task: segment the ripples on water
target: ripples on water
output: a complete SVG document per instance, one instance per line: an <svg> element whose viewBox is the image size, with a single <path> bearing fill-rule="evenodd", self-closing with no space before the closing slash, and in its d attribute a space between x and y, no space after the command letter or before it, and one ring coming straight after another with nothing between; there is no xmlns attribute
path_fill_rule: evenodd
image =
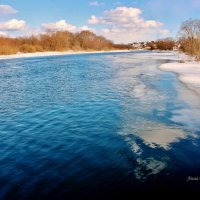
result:
<svg viewBox="0 0 200 200"><path fill-rule="evenodd" d="M200 181L187 182L187 177L200 177L200 145L199 141L200 125L200 105L199 97L178 82L174 74L160 71L156 68L161 64L172 60L164 56L147 52L136 52L132 53L120 53L88 55L76 55L36 58L31 58L7 60L0 60L0 199L65 199L112 197L116 197L134 194L137 191L151 191L155 189L174 189L185 188L189 190L194 190L198 188Z"/></svg>

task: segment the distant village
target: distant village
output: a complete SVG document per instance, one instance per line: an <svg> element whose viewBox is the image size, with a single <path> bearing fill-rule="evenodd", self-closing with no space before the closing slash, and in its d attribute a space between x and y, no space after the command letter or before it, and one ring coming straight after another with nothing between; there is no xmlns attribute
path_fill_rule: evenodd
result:
<svg viewBox="0 0 200 200"><path fill-rule="evenodd" d="M155 41L147 42L136 42L129 44L131 48L135 49L139 49L154 50L158 49L159 50L178 50L182 47L181 46L180 42L176 41L172 40L174 39L167 38L169 39L164 39Z"/></svg>

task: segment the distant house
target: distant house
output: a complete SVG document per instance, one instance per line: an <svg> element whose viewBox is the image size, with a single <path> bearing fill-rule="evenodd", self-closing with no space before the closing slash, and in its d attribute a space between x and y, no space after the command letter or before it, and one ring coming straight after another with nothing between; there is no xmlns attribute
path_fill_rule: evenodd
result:
<svg viewBox="0 0 200 200"><path fill-rule="evenodd" d="M135 43L131 44L134 49L144 49L146 45L146 43L144 42L133 42Z"/></svg>

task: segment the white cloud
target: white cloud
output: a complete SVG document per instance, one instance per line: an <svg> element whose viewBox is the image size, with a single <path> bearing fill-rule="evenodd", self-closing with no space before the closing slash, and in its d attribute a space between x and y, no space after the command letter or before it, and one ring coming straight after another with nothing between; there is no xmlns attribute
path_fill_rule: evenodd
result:
<svg viewBox="0 0 200 200"><path fill-rule="evenodd" d="M138 8L130 7L117 7L117 8L105 11L103 16L102 17L98 17L94 15L88 20L88 24L95 25L100 25L104 27L99 31L99 33L104 35L104 36L117 42L129 43L129 42L149 40L155 39L159 36L167 33L167 30L162 30L163 23L153 20L144 20L141 15L143 11Z"/></svg>
<svg viewBox="0 0 200 200"><path fill-rule="evenodd" d="M141 17L140 19L141 10L137 8L119 7L115 8L117 9L112 9L104 12L104 16L99 18L93 15L89 20L88 23L90 24L92 21L93 23L91 24L117 24L121 25L132 24L137 24L141 23Z"/></svg>
<svg viewBox="0 0 200 200"><path fill-rule="evenodd" d="M88 30L89 31L95 32L95 29L91 28L86 25L82 26L83 27L78 27L74 25L68 23L64 20L59 20L59 21L51 23L42 24L41 26L44 31L49 32L63 31L76 32Z"/></svg>
<svg viewBox="0 0 200 200"><path fill-rule="evenodd" d="M50 23L42 24L42 28L46 31L52 31L50 32L59 31L68 31L73 32L77 31L77 27L73 25L68 23L64 20L61 20L56 22Z"/></svg>
<svg viewBox="0 0 200 200"><path fill-rule="evenodd" d="M12 6L6 5L2 5L1 3L0 8L0 14L14 14L18 12L18 11L11 7Z"/></svg>
<svg viewBox="0 0 200 200"><path fill-rule="evenodd" d="M163 26L163 23L157 21L151 20L149 20L145 22L145 26L148 27L159 27Z"/></svg>
<svg viewBox="0 0 200 200"><path fill-rule="evenodd" d="M103 2L93 1L88 3L92 6L98 6L96 7L100 6L104 6L106 4Z"/></svg>
<svg viewBox="0 0 200 200"><path fill-rule="evenodd" d="M0 37L5 36L7 36L7 33L5 32L0 31Z"/></svg>
<svg viewBox="0 0 200 200"><path fill-rule="evenodd" d="M106 21L102 18L98 18L94 15L93 14L89 20L88 19L88 24L96 25L97 24L106 24Z"/></svg>
<svg viewBox="0 0 200 200"><path fill-rule="evenodd" d="M160 30L160 34L164 37L168 36L170 33L170 31L166 29L162 29L164 30Z"/></svg>
<svg viewBox="0 0 200 200"><path fill-rule="evenodd" d="M81 31L90 31L95 33L95 29L93 29L85 25L86 26L83 26L77 30Z"/></svg>
<svg viewBox="0 0 200 200"><path fill-rule="evenodd" d="M86 31L86 30L90 30L91 29L87 26L83 26L82 28L81 26L81 30Z"/></svg>
<svg viewBox="0 0 200 200"><path fill-rule="evenodd" d="M19 31L24 29L26 25L26 22L23 20L12 19L6 22L0 22L0 30L7 31Z"/></svg>

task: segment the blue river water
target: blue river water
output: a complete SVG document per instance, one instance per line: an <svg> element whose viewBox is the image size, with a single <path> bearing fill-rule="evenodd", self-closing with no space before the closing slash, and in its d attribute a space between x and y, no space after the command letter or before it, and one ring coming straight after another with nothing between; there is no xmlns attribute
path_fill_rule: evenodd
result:
<svg viewBox="0 0 200 200"><path fill-rule="evenodd" d="M111 198L130 196L138 192L148 192L159 190L167 191L172 190L183 190L194 191L200 188L200 97L177 80L176 74L160 71L157 67L163 63L172 62L171 58L146 51L135 51L123 53L110 53L23 58L6 60L0 60L0 199L86 199Z"/></svg>

